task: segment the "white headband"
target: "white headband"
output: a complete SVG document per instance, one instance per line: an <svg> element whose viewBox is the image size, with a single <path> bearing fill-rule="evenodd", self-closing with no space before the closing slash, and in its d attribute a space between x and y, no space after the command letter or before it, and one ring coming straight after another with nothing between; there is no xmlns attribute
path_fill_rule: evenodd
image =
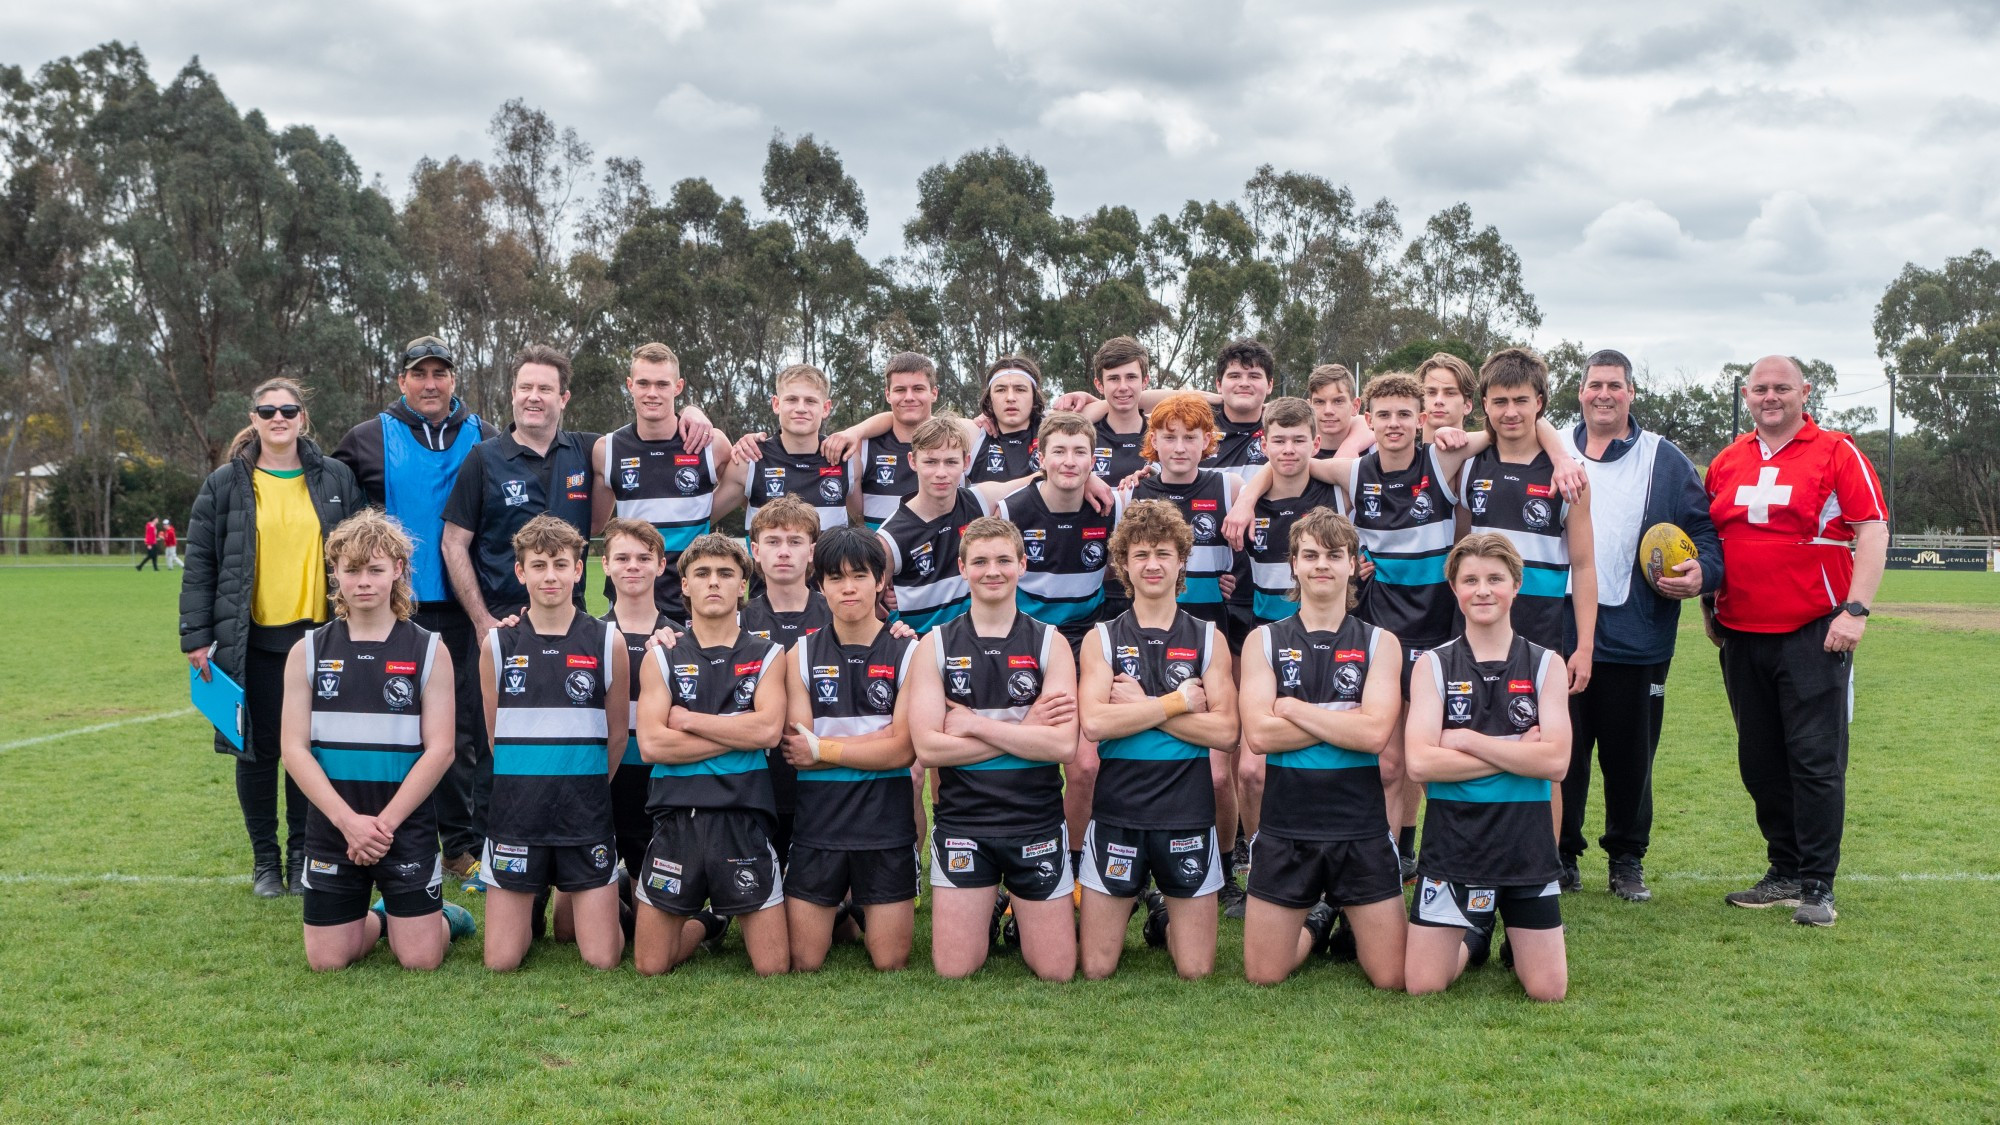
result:
<svg viewBox="0 0 2000 1125"><path fill-rule="evenodd" d="M1039 386L1039 380L1031 373L1021 368L1004 368L991 374L988 379L988 388L990 388L995 380L1005 375L1020 375L1029 379L1032 385Z"/></svg>

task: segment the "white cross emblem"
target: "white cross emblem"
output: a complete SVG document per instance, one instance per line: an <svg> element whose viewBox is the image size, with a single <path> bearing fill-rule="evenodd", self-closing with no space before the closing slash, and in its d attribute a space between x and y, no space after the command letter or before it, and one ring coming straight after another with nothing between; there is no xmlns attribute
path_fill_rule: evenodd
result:
<svg viewBox="0 0 2000 1125"><path fill-rule="evenodd" d="M1735 503L1746 506L1748 521L1754 524L1764 524L1769 522L1770 508L1774 503L1781 507L1789 503L1793 489L1788 485L1777 485L1778 470L1774 467L1762 467L1756 484L1739 486L1735 498Z"/></svg>

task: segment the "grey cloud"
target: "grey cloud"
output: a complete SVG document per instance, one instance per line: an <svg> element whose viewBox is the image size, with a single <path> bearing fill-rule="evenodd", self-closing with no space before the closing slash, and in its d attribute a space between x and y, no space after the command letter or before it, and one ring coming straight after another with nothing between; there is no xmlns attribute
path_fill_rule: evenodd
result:
<svg viewBox="0 0 2000 1125"><path fill-rule="evenodd" d="M1926 133L1931 138L1943 140L1970 139L2000 130L2000 103L1975 97L1965 96L1949 99L1939 104L1932 114Z"/></svg>
<svg viewBox="0 0 2000 1125"><path fill-rule="evenodd" d="M1854 115L1854 107L1846 101L1828 94L1808 94L1789 89L1759 85L1745 85L1726 90L1713 86L1672 102L1664 111L1669 115L1726 117L1761 126L1790 126L1843 120Z"/></svg>
<svg viewBox="0 0 2000 1125"><path fill-rule="evenodd" d="M1543 145L1523 131L1502 123L1459 118L1430 120L1403 128L1388 143L1390 158L1398 170L1427 187L1448 192L1489 191L1511 186L1533 173L1545 160Z"/></svg>
<svg viewBox="0 0 2000 1125"><path fill-rule="evenodd" d="M1602 32L1591 37L1571 61L1571 68L1578 73L1597 75L1675 70L1715 58L1769 65L1785 65L1799 56L1799 46L1789 33L1766 27L1742 10L1726 8L1695 22L1653 28L1623 40Z"/></svg>

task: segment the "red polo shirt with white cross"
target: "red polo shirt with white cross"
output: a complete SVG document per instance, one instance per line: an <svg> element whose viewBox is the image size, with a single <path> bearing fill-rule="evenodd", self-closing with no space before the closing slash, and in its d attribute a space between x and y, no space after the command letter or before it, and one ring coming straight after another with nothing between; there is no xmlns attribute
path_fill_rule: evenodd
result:
<svg viewBox="0 0 2000 1125"><path fill-rule="evenodd" d="M1713 520L1722 543L1725 572L1716 600L1716 617L1726 628L1755 633L1788 633L1829 614L1846 600L1854 571L1853 548L1857 524L1887 520L1881 485L1873 468L1848 434L1820 429L1808 414L1796 436L1776 449L1769 448L1754 430L1720 451L1709 466L1705 482Z"/></svg>

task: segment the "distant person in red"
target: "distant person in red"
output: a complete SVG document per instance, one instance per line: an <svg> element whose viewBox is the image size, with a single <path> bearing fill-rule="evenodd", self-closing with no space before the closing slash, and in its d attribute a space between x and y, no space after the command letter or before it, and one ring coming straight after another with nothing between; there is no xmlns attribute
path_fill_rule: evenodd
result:
<svg viewBox="0 0 2000 1125"><path fill-rule="evenodd" d="M1810 387L1795 360L1772 355L1754 363L1742 389L1755 429L1723 449L1710 464L1706 480L1711 515L1721 540L1725 572L1714 602L1712 634L1720 646L1724 680L1738 732L1739 769L1767 844L1769 871L1754 887L1725 896L1730 905L1753 908L1792 906L1797 924L1830 927L1836 919L1833 890L1844 821L1844 786L1852 705L1852 660L1884 569L1888 539L1885 502L1875 471L1848 434L1822 430L1804 410Z"/></svg>
<svg viewBox="0 0 2000 1125"><path fill-rule="evenodd" d="M170 519L161 519L160 541L164 548L165 561L169 570L182 568L178 553L178 540L176 531Z"/></svg>
<svg viewBox="0 0 2000 1125"><path fill-rule="evenodd" d="M143 534L146 553L135 566L135 570L142 570L149 561L157 573L159 569L160 537L157 517L145 523Z"/></svg>

